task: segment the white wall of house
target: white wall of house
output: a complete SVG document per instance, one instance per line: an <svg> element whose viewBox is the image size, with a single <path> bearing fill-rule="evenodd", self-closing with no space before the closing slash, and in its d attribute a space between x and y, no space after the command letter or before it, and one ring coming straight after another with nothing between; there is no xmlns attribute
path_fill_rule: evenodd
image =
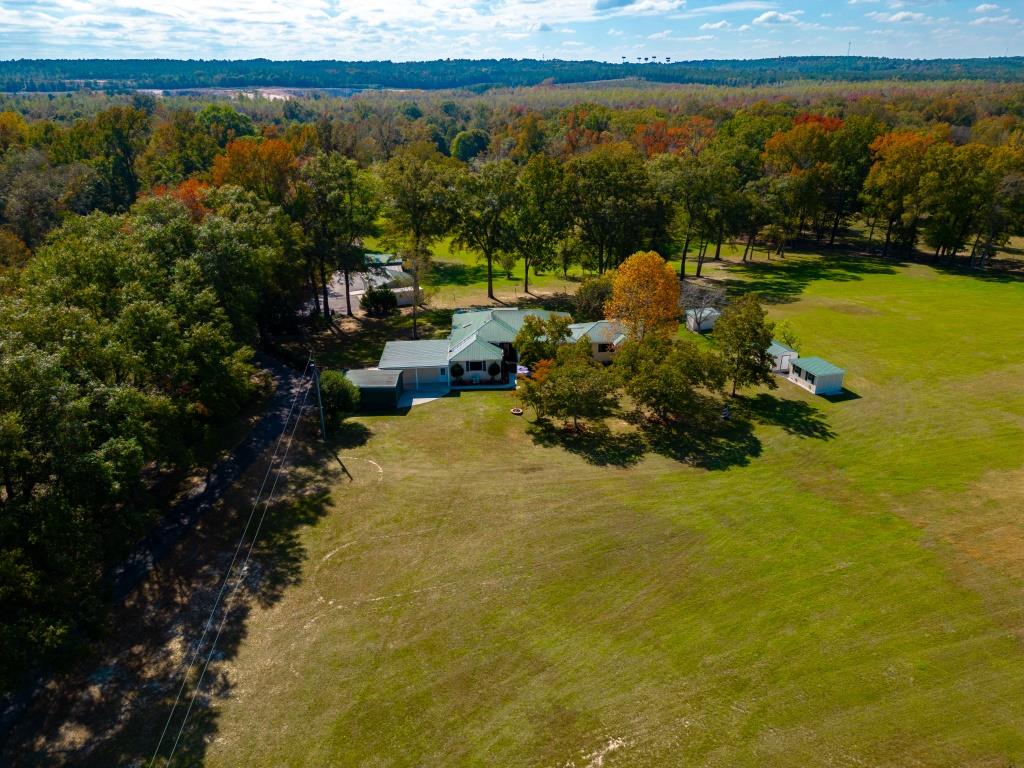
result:
<svg viewBox="0 0 1024 768"><path fill-rule="evenodd" d="M465 372L462 378L467 381L471 381L475 383L483 382L487 382L492 378L488 370L491 364L496 364L501 365L501 360L485 360L483 361L461 361L457 364L463 368ZM482 366L482 370L471 370L472 365Z"/></svg>
<svg viewBox="0 0 1024 768"><path fill-rule="evenodd" d="M431 367L429 368L410 368L402 369L402 381L404 389L414 389L426 387L435 388L439 386L449 386L448 367Z"/></svg>

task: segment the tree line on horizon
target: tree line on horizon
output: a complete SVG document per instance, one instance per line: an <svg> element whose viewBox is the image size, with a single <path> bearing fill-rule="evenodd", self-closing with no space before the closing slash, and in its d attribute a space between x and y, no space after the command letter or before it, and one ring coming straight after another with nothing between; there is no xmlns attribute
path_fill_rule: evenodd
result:
<svg viewBox="0 0 1024 768"><path fill-rule="evenodd" d="M730 240L782 254L795 243L841 244L855 221L886 256L919 257L917 246L950 263L984 265L1007 239L1024 231L1024 133L1019 96L1012 88L1003 102L966 89L907 103L860 95L749 101L738 106L710 105L698 112L586 102L546 109L455 99L356 101L335 115L304 99L247 111L244 104L202 103L187 109L149 97L113 98L101 108L55 120L31 114L63 98L24 101L25 111L0 111L0 612L11 618L0 627L0 688L11 688L26 671L65 657L104 629L104 574L160 514L154 481L192 466L199 446L239 413L257 389L251 351L298 327L307 300L321 323L331 314L325 287L339 269L345 276L367 269L365 241L373 235L400 253L419 284L428 279L435 246L446 236L487 262L490 294L494 272L522 264L526 275L578 266L595 273L609 272L638 250L676 258L689 279Z"/></svg>
<svg viewBox="0 0 1024 768"><path fill-rule="evenodd" d="M133 59L23 59L0 61L0 92L49 92L81 89L114 90L121 88L165 89L258 87L269 86L300 88L419 88L516 87L552 83L576 83L640 77L657 83L692 83L733 86L757 85L805 80L858 81L890 79L911 80L983 80L1020 82L1024 77L1024 57L941 59L914 59L850 56L812 56L754 59L680 61L644 56L618 62L521 59L483 59L453 58L414 62L321 60L315 61Z"/></svg>

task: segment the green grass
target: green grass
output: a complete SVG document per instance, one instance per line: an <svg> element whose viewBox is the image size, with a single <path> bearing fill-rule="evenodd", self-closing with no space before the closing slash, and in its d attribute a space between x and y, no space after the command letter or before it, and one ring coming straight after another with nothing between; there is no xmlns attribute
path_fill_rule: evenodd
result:
<svg viewBox="0 0 1024 768"><path fill-rule="evenodd" d="M785 384L739 409L749 429L717 463L675 459L674 446L609 458L600 446L550 444L525 419L510 416L510 393L467 393L415 408L405 416L360 417L352 427L363 436L336 448L354 480L345 478L332 457L324 465L331 480L328 514L298 531L302 570L276 603L253 606L236 656L222 665L231 694L217 701L206 766L593 765L604 748L604 766L1013 765L1024 761L1024 389L1024 283L947 273L928 267L796 256L769 264L713 266L710 275L737 290L753 286L774 300L771 316L792 321L806 354L820 355L846 368L850 398L830 403ZM619 424L603 442L614 444L629 429Z"/></svg>

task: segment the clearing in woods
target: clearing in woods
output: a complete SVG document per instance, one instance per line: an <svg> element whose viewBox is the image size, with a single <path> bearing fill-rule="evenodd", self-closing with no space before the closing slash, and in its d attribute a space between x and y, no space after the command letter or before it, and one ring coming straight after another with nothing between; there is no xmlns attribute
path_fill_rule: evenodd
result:
<svg viewBox="0 0 1024 768"><path fill-rule="evenodd" d="M746 392L727 431L701 440L660 439L616 420L610 430L570 439L508 413L515 403L511 392L473 392L428 403L405 413L352 419L327 450L300 455L295 484L310 480L278 514L257 552L252 578L259 581L212 664L209 696L200 697L180 763L213 767L503 765L504 766L1016 765L1024 761L1024 281L994 274L964 274L868 259L790 256L785 261L709 264L709 274L736 289L754 288L773 301L772 319L788 319L802 339L801 350L846 368L844 398L816 399L798 388ZM137 696L172 693L112 736L93 731L98 746L76 764L147 763L173 695L171 656ZM194 610L193 630L206 615Z"/></svg>
<svg viewBox="0 0 1024 768"><path fill-rule="evenodd" d="M775 392L749 392L733 433L700 447L645 444L624 425L608 434L561 444L509 413L510 393L464 393L398 415L359 418L369 437L343 453L375 461L349 468L364 480L332 485L329 513L301 532L303 575L271 608L253 610L236 657L224 667L232 694L218 703L207 765L753 765L1005 765L1024 760L1024 281L879 262L796 256L770 264L711 266L714 276L773 298L772 318L791 320L806 351L844 366L851 396L830 403L784 383Z"/></svg>

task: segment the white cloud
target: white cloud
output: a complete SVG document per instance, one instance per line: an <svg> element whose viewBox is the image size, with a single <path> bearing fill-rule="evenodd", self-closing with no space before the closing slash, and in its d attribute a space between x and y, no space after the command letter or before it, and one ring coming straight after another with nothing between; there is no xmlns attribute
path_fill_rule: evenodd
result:
<svg viewBox="0 0 1024 768"><path fill-rule="evenodd" d="M879 22L890 23L925 22L930 19L925 14L918 12L904 11L900 11L893 13L877 12L866 13L866 17Z"/></svg>
<svg viewBox="0 0 1024 768"><path fill-rule="evenodd" d="M971 26L988 25L1000 25L1015 26L1019 24L1020 20L1009 16L1008 13L997 17L992 17L984 16L976 19L970 22Z"/></svg>
<svg viewBox="0 0 1024 768"><path fill-rule="evenodd" d="M725 20L721 20L713 23L707 22L701 25L698 29L705 30L714 30L727 29L731 27L731 23Z"/></svg>
<svg viewBox="0 0 1024 768"><path fill-rule="evenodd" d="M663 31L651 34L647 36L647 39L653 40L668 39L671 35L671 30L663 30Z"/></svg>
<svg viewBox="0 0 1024 768"><path fill-rule="evenodd" d="M796 24L801 20L794 13L786 13L775 11L768 11L763 13L753 20L752 24L760 25Z"/></svg>
<svg viewBox="0 0 1024 768"><path fill-rule="evenodd" d="M999 6L995 4L986 3L976 6L973 10L974 13L988 13L1000 10Z"/></svg>

